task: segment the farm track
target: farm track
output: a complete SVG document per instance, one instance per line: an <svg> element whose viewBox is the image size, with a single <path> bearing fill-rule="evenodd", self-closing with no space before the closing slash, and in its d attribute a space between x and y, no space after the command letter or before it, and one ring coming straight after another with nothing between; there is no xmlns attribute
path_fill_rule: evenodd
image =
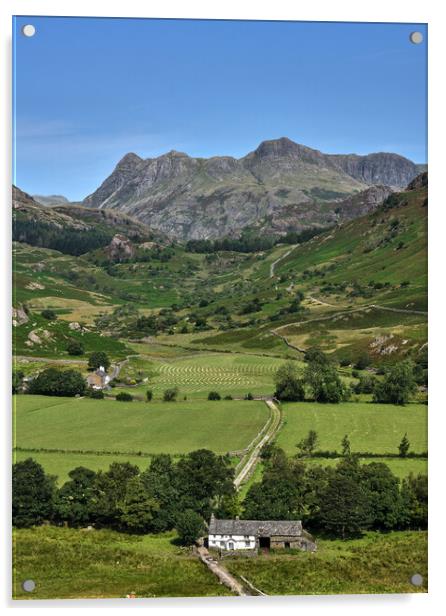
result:
<svg viewBox="0 0 446 616"><path fill-rule="evenodd" d="M247 453L237 468L234 484L237 490L238 490L254 471L256 466L259 461L262 448L274 439L281 425L282 415L280 409L272 399L266 399L264 403L269 407L271 414L266 425L254 440Z"/></svg>
<svg viewBox="0 0 446 616"><path fill-rule="evenodd" d="M290 249L272 263L271 262L270 269L270 278L273 278L275 274L275 269L276 265L290 255L294 250L297 246L298 245L293 245Z"/></svg>
<svg viewBox="0 0 446 616"><path fill-rule="evenodd" d="M205 547L199 547L197 550L200 561L207 566L210 571L217 577L219 581L229 588L231 591L240 596L251 596L257 594L247 589L219 562L213 558Z"/></svg>

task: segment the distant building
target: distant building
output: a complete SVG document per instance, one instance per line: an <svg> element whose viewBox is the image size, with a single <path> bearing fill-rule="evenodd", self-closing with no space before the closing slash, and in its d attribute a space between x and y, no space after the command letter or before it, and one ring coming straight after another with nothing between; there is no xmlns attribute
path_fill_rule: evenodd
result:
<svg viewBox="0 0 446 616"><path fill-rule="evenodd" d="M292 548L307 551L316 551L316 545L312 536L303 529L301 521L268 521L246 520L220 520L212 516L209 525L207 547L219 549L223 551L241 550L276 549Z"/></svg>
<svg viewBox="0 0 446 616"><path fill-rule="evenodd" d="M104 367L100 366L96 371L91 374L87 376L87 382L88 386L94 389L101 390L106 388L110 382L111 378L106 372Z"/></svg>

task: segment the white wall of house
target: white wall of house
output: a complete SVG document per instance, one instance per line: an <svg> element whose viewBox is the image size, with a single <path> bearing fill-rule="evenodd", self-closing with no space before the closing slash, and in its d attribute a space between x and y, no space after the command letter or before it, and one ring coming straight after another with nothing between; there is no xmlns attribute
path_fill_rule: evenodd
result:
<svg viewBox="0 0 446 616"><path fill-rule="evenodd" d="M256 545L256 538L252 535L217 535L209 534L208 539L208 544L209 548L217 548L225 550L232 550L255 549Z"/></svg>

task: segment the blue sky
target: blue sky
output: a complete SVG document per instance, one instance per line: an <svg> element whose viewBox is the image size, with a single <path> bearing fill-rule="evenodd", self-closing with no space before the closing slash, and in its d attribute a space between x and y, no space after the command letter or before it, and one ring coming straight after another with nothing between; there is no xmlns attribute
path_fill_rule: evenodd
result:
<svg viewBox="0 0 446 616"><path fill-rule="evenodd" d="M148 158L175 149L196 156L231 155L239 158L257 147L262 140L284 136L328 153L394 151L418 162L426 162L426 44L416 45L409 43L409 33L419 29L427 37L425 25L268 22L17 17L14 24L15 102L15 183L31 194L61 194L78 201L97 188L124 154L131 151ZM20 34L23 24L34 23L37 35L29 39Z"/></svg>

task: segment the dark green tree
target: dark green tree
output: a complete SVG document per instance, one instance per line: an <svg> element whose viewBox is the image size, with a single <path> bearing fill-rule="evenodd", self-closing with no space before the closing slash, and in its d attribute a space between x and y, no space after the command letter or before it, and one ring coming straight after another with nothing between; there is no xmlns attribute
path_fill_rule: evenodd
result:
<svg viewBox="0 0 446 616"><path fill-rule="evenodd" d="M215 401L221 400L221 397L219 393L215 391L210 391L208 395L208 400Z"/></svg>
<svg viewBox="0 0 446 616"><path fill-rule="evenodd" d="M310 430L305 438L300 441L297 445L298 449L300 450L302 455L311 456L313 453L318 441L318 436L316 430Z"/></svg>
<svg viewBox="0 0 446 616"><path fill-rule="evenodd" d="M397 527L400 517L402 504L399 485L399 479L395 477L387 465L374 462L361 467L361 483L367 490L372 511L373 523L373 527L379 530L389 530Z"/></svg>
<svg viewBox="0 0 446 616"><path fill-rule="evenodd" d="M176 487L180 496L179 501L179 509L192 509L201 515L205 519L209 518L213 508L218 508L222 497L234 494L235 490L233 484L234 472L229 463L225 458L205 449L201 449L192 452L181 458L176 467Z"/></svg>
<svg viewBox="0 0 446 616"><path fill-rule="evenodd" d="M243 503L244 517L250 519L276 519L301 519L306 513L306 496L308 485L305 474L305 467L301 461L288 459L284 451L276 447L270 457L265 463L266 467L260 483L254 483L249 490Z"/></svg>
<svg viewBox="0 0 446 616"><path fill-rule="evenodd" d="M88 365L88 369L92 370L96 370L102 366L107 371L110 366L110 360L107 354L103 351L95 351L89 356Z"/></svg>
<svg viewBox="0 0 446 616"><path fill-rule="evenodd" d="M180 541L184 546L193 545L205 532L204 520L200 515L193 510L187 508L184 512L180 512L177 516L176 527Z"/></svg>
<svg viewBox="0 0 446 616"><path fill-rule="evenodd" d="M360 480L360 467L355 459L349 458L347 462L341 462L330 477L326 486L321 495L319 517L324 529L343 538L359 534L370 527L373 522L373 512L370 500L370 495L366 487Z"/></svg>
<svg viewBox="0 0 446 616"><path fill-rule="evenodd" d="M123 463L113 462L107 471L99 471L96 476L93 486L93 494L91 500L91 512L92 518L98 526L102 526L117 529L121 529L121 522L120 518L121 514L120 504L124 501L127 489L127 483L139 474L138 467L127 462Z"/></svg>
<svg viewBox="0 0 446 616"><path fill-rule="evenodd" d="M403 458L405 458L407 455L410 448L410 442L407 436L407 433L405 433L399 445L399 456Z"/></svg>
<svg viewBox="0 0 446 616"><path fill-rule="evenodd" d="M149 390L146 391L146 401L148 402L152 401L153 397L153 391L149 389Z"/></svg>
<svg viewBox="0 0 446 616"><path fill-rule="evenodd" d="M389 403L401 405L407 404L410 398L416 391L417 387L414 375L412 362L406 360L394 364L386 374L383 380L376 384L373 398L375 402L384 403Z"/></svg>
<svg viewBox="0 0 446 616"><path fill-rule="evenodd" d="M351 455L351 444L348 435L346 434L343 438L341 442L342 454L345 458L346 457Z"/></svg>
<svg viewBox="0 0 446 616"><path fill-rule="evenodd" d="M46 475L41 465L36 462L30 457L24 461L14 464L12 470L12 522L15 527L29 527L42 524L43 520L48 520L52 518L54 511L55 497L56 493L55 482L56 478Z"/></svg>
<svg viewBox="0 0 446 616"><path fill-rule="evenodd" d="M403 479L401 488L402 508L400 524L403 528L422 529L426 529L428 522L428 480L427 475L415 475L411 473L407 478Z"/></svg>
<svg viewBox="0 0 446 616"><path fill-rule="evenodd" d="M45 309L41 312L41 316L48 320L55 320L57 319L57 315L54 310L49 309Z"/></svg>
<svg viewBox="0 0 446 616"><path fill-rule="evenodd" d="M56 518L65 522L74 527L84 526L92 522L90 506L93 495L93 487L96 475L95 471L82 467L77 467L68 473L70 480L65 483L58 492L56 508Z"/></svg>
<svg viewBox="0 0 446 616"><path fill-rule="evenodd" d="M305 392L302 380L299 376L295 362L289 361L282 365L275 374L274 379L276 388L275 391L275 397L280 400L287 401L302 401L305 397Z"/></svg>
<svg viewBox="0 0 446 616"><path fill-rule="evenodd" d="M159 504L148 492L140 476L134 476L127 482L125 493L123 500L119 502L119 520L121 529L133 533L147 533L151 531L153 527L153 521L159 508Z"/></svg>
<svg viewBox="0 0 446 616"><path fill-rule="evenodd" d="M305 371L304 380L312 392L313 397L316 402L327 403L338 403L347 398L348 394L347 389L342 382L334 365L328 362L317 360L310 360Z"/></svg>
<svg viewBox="0 0 446 616"><path fill-rule="evenodd" d="M154 517L152 524L154 532L162 532L166 530L172 529L175 525L176 516L179 510L179 494L176 484L176 469L169 454L159 454L152 458L149 468L141 474L141 478L147 491L159 504L159 508Z"/></svg>
<svg viewBox="0 0 446 616"><path fill-rule="evenodd" d="M81 342L77 340L73 339L68 342L67 347L67 351L69 355L75 356L79 356L84 354L84 348Z"/></svg>

